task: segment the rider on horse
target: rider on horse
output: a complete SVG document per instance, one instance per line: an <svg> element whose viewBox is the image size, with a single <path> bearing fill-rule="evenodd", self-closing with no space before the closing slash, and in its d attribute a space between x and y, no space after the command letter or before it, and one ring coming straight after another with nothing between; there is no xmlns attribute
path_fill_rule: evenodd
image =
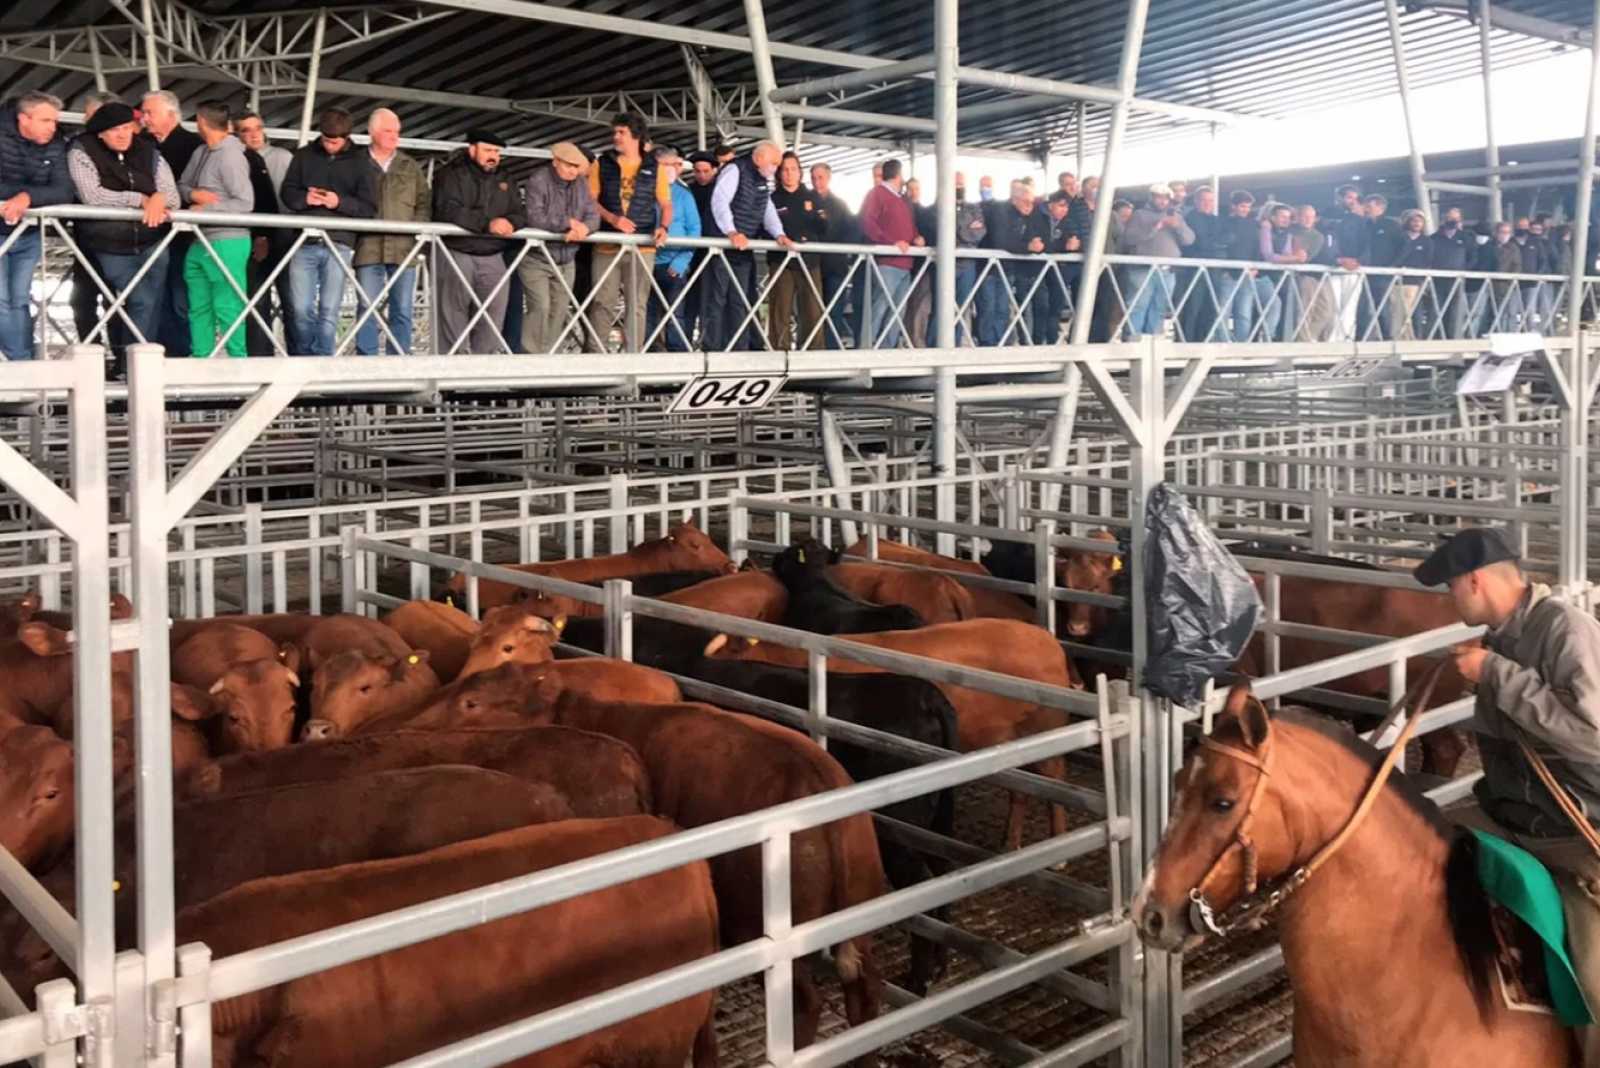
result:
<svg viewBox="0 0 1600 1068"><path fill-rule="evenodd" d="M1450 538L1414 571L1422 586L1446 585L1464 622L1489 628L1482 645L1459 646L1453 653L1458 671L1476 686L1475 716L1485 777L1476 785L1477 806L1449 814L1459 823L1511 840L1546 863L1561 890L1570 950L1588 1004L1600 1007L1600 855L1571 820L1580 817L1600 826L1600 621L1577 605L1551 596L1549 586L1528 582L1515 553L1498 529L1473 527ZM1553 780L1577 806L1571 817L1544 782L1522 746L1542 757ZM1600 1068L1600 1027L1588 1027L1580 1032L1586 1068Z"/></svg>

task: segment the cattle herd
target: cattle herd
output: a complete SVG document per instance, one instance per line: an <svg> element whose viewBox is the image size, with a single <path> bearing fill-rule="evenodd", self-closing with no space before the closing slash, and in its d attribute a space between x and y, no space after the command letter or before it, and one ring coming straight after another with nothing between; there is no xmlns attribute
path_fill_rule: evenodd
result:
<svg viewBox="0 0 1600 1068"><path fill-rule="evenodd" d="M412 601L383 616L272 614L175 621L170 629L176 899L179 943L204 941L221 957L839 788L908 766L880 750L835 743L827 752L801 731L685 698L674 675L805 708L809 696L806 652L637 615L631 663L554 647L603 652L605 623L590 603L484 579L477 584L481 623L461 611L467 580L457 575L435 601ZM705 956L763 933L762 855L750 847L219 1003L213 1014L215 1065L379 1066ZM942 571L990 573L986 567L884 541L878 563L807 540L778 554L770 570L740 569L704 533L687 524L616 556L519 565L520 570L583 583L630 577L638 595L830 635L1065 688L1082 686L1057 637L1037 626L1026 598L963 584ZM70 622L29 596L0 610L0 843L65 904L72 904L74 804ZM946 749L975 750L1067 725L1065 713L1030 702L830 659L827 696L830 716ZM946 870L942 862L878 837L868 813L793 835L792 915L799 924ZM714 994L706 992L542 1052L540 1065L715 1065ZM118 816L115 829L118 939L132 939L139 888L134 858L132 652L111 658ZM19 992L69 972L9 905L0 912L0 970ZM882 983L872 937L832 948L850 1024L877 1013ZM1056 566L1063 585L1107 594L1117 588L1122 566L1115 552L1065 554ZM955 829L949 792L894 805L887 815L947 835ZM794 965L796 1043L816 1037L822 1004L807 961ZM943 974L942 951L914 939L908 986L922 992ZM1105 611L1072 604L1062 629L1076 638L1110 628ZM1025 800L1015 794L1000 847L1021 845ZM994 559L994 574L1032 574L1032 561ZM1067 770L1059 757L1033 770L1060 779ZM1065 830L1065 811L1051 805L1051 830ZM133 607L117 596L111 614L126 619Z"/></svg>

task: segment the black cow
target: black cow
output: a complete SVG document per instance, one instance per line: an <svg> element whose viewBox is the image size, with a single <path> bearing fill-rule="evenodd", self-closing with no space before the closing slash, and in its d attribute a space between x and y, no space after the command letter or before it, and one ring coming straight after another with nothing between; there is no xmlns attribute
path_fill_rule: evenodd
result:
<svg viewBox="0 0 1600 1068"><path fill-rule="evenodd" d="M783 622L787 626L826 635L868 633L918 629L926 624L915 610L903 605L877 605L855 597L837 585L825 572L828 566L839 561L841 553L809 539L787 548L774 559L773 572L789 592L789 601Z"/></svg>
<svg viewBox="0 0 1600 1068"><path fill-rule="evenodd" d="M958 750L958 728L954 709L936 684L914 677L876 673L828 676L827 716L953 751ZM807 671L756 662L702 658L689 666L688 675L701 681L797 707L807 708L809 696ZM947 836L954 836L954 790L945 790L885 806L881 811L885 816ZM879 840L886 875L897 890L951 870L952 865L885 838ZM857 782L916 767L916 763L879 750L833 739L828 750ZM948 952L933 943L914 937L908 987L920 995L944 973ZM944 908L933 913L945 920Z"/></svg>
<svg viewBox="0 0 1600 1068"><path fill-rule="evenodd" d="M685 675L691 665L702 658L703 651L716 632L669 621L635 614L633 618L633 661L641 665ZM561 635L562 642L596 653L603 653L605 649L605 620L598 617L570 617Z"/></svg>

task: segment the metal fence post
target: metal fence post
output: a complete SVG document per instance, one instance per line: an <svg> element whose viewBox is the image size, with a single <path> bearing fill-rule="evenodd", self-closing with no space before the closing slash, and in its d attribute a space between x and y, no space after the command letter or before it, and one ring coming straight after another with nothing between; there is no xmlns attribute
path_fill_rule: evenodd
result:
<svg viewBox="0 0 1600 1068"><path fill-rule="evenodd" d="M182 1068L203 1067L212 1063L212 1036L211 1003L207 999L194 1004L184 1006L178 1010L180 1061ZM202 985L209 970L212 956L210 949L203 944L196 943L182 946L178 952L178 975L186 980L194 980Z"/></svg>
<svg viewBox="0 0 1600 1068"><path fill-rule="evenodd" d="M340 528L340 539L341 612L358 614L360 603L358 596L359 568L356 540L361 532L360 526L348 525Z"/></svg>
<svg viewBox="0 0 1600 1068"><path fill-rule="evenodd" d="M605 655L611 658L632 661L633 620L630 602L632 595L632 582L625 579L611 579L604 582Z"/></svg>
<svg viewBox="0 0 1600 1068"><path fill-rule="evenodd" d="M730 507L729 526L729 555L735 565L741 566L747 561L749 554L747 543L749 538L749 509L741 503L735 503Z"/></svg>
<svg viewBox="0 0 1600 1068"><path fill-rule="evenodd" d="M612 473L609 479L610 508L618 513L609 519L609 541L611 553L621 553L626 551L628 547L626 516L620 513L627 508L629 503L628 486L628 477L624 472Z"/></svg>
<svg viewBox="0 0 1600 1068"><path fill-rule="evenodd" d="M76 1031L72 1025L76 1007L76 995L73 983L65 979L58 979L39 986L36 991L36 1004L43 1021L45 1040L48 1046L37 1062L38 1068L76 1068L79 1062Z"/></svg>
<svg viewBox="0 0 1600 1068"><path fill-rule="evenodd" d="M1040 519L1034 527L1036 609L1038 625L1054 636L1056 632L1056 613L1054 551L1051 541L1057 531L1054 519Z"/></svg>
<svg viewBox="0 0 1600 1068"><path fill-rule="evenodd" d="M808 652L808 710L811 718L810 731L813 740L825 751L828 747L828 737L822 729L822 721L828 716L827 670L827 655L813 650Z"/></svg>
<svg viewBox="0 0 1600 1068"><path fill-rule="evenodd" d="M789 936L792 924L791 907L791 839L787 833L780 832L762 843L764 935L780 945ZM784 1068L794 1056L793 962L785 953L764 972L764 982L767 1034L767 1062L777 1068Z"/></svg>
<svg viewBox="0 0 1600 1068"><path fill-rule="evenodd" d="M264 612L263 595L263 554L261 550L264 540L262 513L262 504L250 503L244 506L244 519L247 549L244 562L246 593L246 612L253 614Z"/></svg>

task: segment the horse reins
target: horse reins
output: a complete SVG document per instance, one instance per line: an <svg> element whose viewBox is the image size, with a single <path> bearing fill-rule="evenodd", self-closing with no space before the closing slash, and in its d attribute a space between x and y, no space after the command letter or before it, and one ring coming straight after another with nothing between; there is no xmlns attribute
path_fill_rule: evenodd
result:
<svg viewBox="0 0 1600 1068"><path fill-rule="evenodd" d="M1271 773L1274 746L1269 736L1259 755L1202 734L1198 742L1205 749L1255 768L1258 774L1242 818L1229 844L1225 847L1189 895L1193 925L1222 937L1243 927L1256 927L1298 890L1348 842L1369 815L1419 723L1421 715L1446 664L1441 659L1419 683L1421 695L1413 704L1409 693L1399 707L1412 706L1413 711L1393 746L1389 749L1358 804L1342 829L1305 864L1264 890L1258 887L1257 851L1249 832L1259 802ZM1243 896L1220 916L1208 898L1207 889L1235 852L1241 853ZM1252 694L1248 700L1260 703Z"/></svg>

